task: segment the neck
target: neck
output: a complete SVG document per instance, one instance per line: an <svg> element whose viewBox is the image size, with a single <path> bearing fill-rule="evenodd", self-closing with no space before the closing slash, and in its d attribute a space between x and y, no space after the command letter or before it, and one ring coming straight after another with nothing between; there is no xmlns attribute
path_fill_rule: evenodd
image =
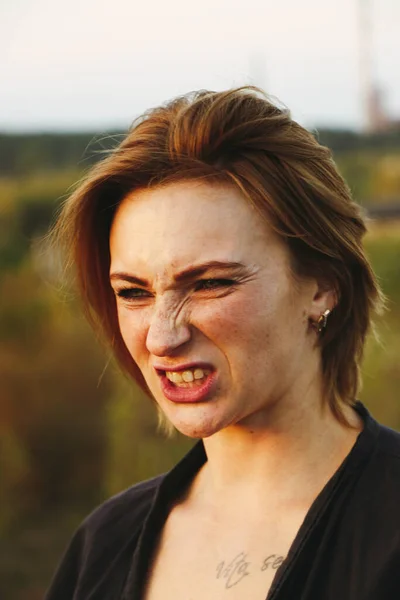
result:
<svg viewBox="0 0 400 600"><path fill-rule="evenodd" d="M344 410L351 426L341 425L328 406L320 401L320 395L302 402L279 401L268 412L227 428L204 440L208 461L198 476L198 487L203 490L204 499L217 507L219 503L226 509L225 499L230 497L230 503L251 498L257 503L274 500L278 503L300 501L309 502L309 496L316 496L340 465L352 448L362 427L360 419L352 408Z"/></svg>

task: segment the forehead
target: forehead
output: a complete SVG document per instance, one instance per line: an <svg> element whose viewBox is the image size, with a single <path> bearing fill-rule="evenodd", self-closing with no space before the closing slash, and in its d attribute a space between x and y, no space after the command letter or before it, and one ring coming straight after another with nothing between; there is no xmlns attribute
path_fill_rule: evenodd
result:
<svg viewBox="0 0 400 600"><path fill-rule="evenodd" d="M237 188L233 186L210 184L195 182L181 182L158 188L136 191L125 198L121 203L115 215L110 234L110 245L112 268L122 269L139 268L153 269L158 272L165 272L175 269L184 268L193 263L217 260L254 263L277 251L282 251L282 242Z"/></svg>

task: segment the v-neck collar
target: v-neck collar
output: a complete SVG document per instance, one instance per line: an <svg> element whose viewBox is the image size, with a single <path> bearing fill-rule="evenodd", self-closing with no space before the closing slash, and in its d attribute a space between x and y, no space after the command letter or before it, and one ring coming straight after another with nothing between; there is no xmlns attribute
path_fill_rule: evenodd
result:
<svg viewBox="0 0 400 600"><path fill-rule="evenodd" d="M360 473L374 449L379 432L379 426L362 404L358 401L354 408L363 420L364 426L351 450L340 466L327 483L312 504L290 547L287 558L277 571L266 600L279 600L280 594L296 565L298 558L306 548L309 541L337 496L347 486L352 486L357 478L355 472ZM199 441L173 469L166 474L156 492L133 555L131 566L122 595L121 600L141 600L152 556L160 533L165 523L171 508L183 490L187 488L194 477L207 460L203 442Z"/></svg>

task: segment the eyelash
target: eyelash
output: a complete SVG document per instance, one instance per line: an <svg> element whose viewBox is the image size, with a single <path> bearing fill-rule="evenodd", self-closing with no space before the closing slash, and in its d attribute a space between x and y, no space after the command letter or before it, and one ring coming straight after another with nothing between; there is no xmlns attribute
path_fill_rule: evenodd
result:
<svg viewBox="0 0 400 600"><path fill-rule="evenodd" d="M122 288L118 290L117 289L116 294L117 296L123 299L139 299L148 297L149 294L144 289L140 288Z"/></svg>
<svg viewBox="0 0 400 600"><path fill-rule="evenodd" d="M233 287L237 282L233 280L220 278L218 279L209 278L207 279L199 280L195 285L195 291L210 291L215 290L221 288L226 288ZM121 298L127 300L143 299L144 298L150 297L150 293L145 290L141 288L122 288L116 291L116 295Z"/></svg>
<svg viewBox="0 0 400 600"><path fill-rule="evenodd" d="M215 278L207 278L209 279L204 279L197 282L195 287L196 291L205 290L211 290L221 288L225 288L233 286L236 282L234 280L219 278L221 279Z"/></svg>

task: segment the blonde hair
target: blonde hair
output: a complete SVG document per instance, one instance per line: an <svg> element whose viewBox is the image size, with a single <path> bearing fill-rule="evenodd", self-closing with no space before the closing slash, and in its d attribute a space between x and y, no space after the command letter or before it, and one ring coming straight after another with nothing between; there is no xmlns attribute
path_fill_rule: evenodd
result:
<svg viewBox="0 0 400 600"><path fill-rule="evenodd" d="M259 89L247 86L222 92L201 91L186 95L149 111L137 120L121 143L103 160L93 167L64 205L54 231L55 238L68 252L67 262L74 266L78 286L89 318L94 327L101 330L110 344L121 366L149 393L142 374L127 350L119 330L114 296L109 281L109 233L115 210L126 195L136 190L184 180L196 180L205 178L209 181L236 185L287 244L291 254L293 271L298 277L314 277L334 287L339 302L329 318L327 329L319 339L326 396L334 414L343 422L342 404L353 404L360 387L360 367L366 335L371 323L372 312L382 306L383 297L363 248L362 240L366 230L360 208L352 199L349 189L336 168L329 150L319 144L313 135L293 120L287 110L279 108Z"/></svg>

